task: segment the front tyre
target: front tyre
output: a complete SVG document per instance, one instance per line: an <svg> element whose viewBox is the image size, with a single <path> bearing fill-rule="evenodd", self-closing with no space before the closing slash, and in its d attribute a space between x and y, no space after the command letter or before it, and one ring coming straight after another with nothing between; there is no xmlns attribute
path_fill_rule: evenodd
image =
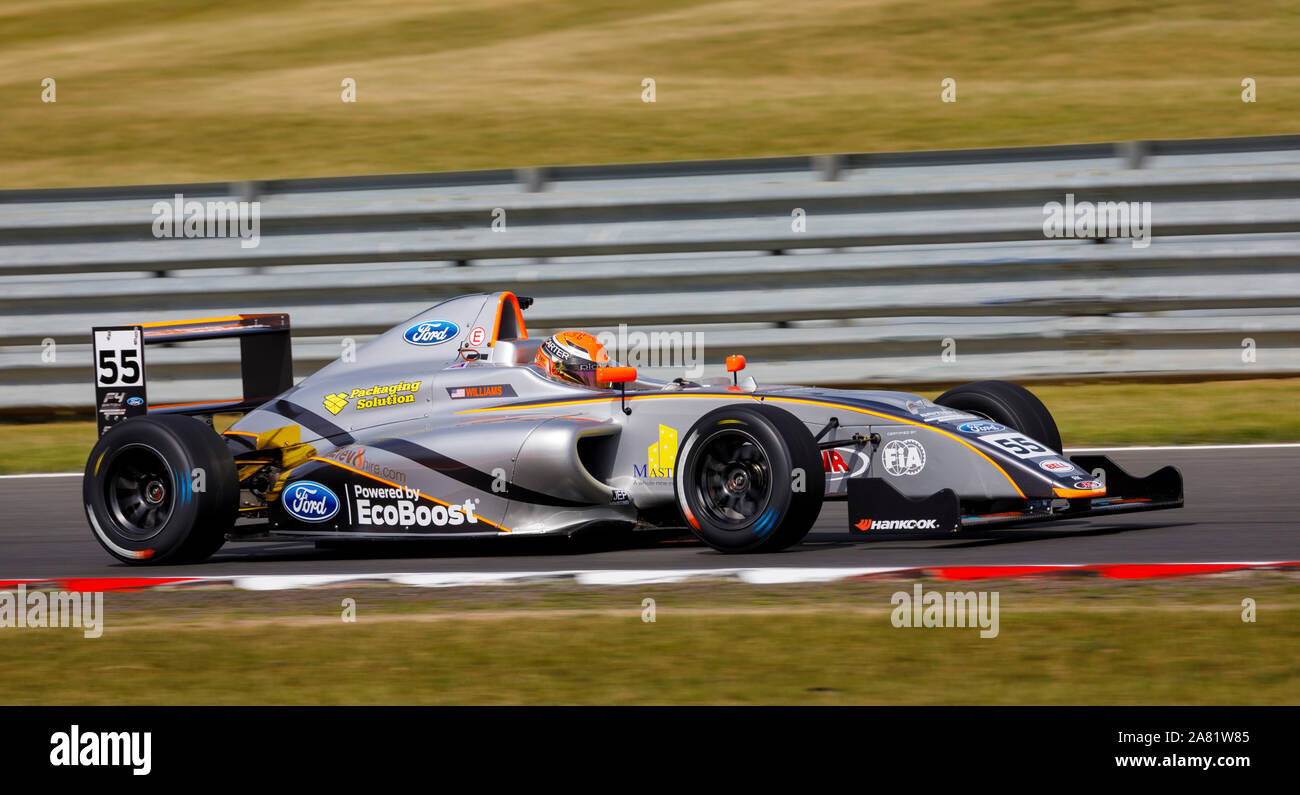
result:
<svg viewBox="0 0 1300 795"><path fill-rule="evenodd" d="M938 405L978 414L998 423L1006 425L1038 441L1045 443L1054 451L1060 452L1062 448L1060 433L1050 412L1038 398L1022 386L1006 381L988 380L962 385L949 390L932 401Z"/></svg>
<svg viewBox="0 0 1300 795"><path fill-rule="evenodd" d="M202 561L216 551L224 542L237 514L239 492L234 462L225 442L201 421L182 415L154 415L127 419L102 436L90 453L83 481L83 499L94 537L111 555L128 564L170 564Z"/></svg>
<svg viewBox="0 0 1300 795"><path fill-rule="evenodd" d="M674 484L677 503L685 520L699 538L721 552L775 552L799 542L811 528L820 511L825 489L825 477L818 448L806 426L787 411L762 404L725 406L708 413L692 426L681 445L674 470Z"/></svg>

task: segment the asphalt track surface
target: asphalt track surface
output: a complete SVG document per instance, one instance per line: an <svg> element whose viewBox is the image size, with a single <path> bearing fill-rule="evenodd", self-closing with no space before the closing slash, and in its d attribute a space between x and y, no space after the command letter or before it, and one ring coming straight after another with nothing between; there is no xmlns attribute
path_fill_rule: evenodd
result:
<svg viewBox="0 0 1300 795"><path fill-rule="evenodd" d="M722 555L691 538L645 535L570 539L522 538L422 542L414 544L368 543L319 550L311 541L231 542L205 563L185 566L126 566L111 558L92 537L83 512L79 477L0 478L0 580L103 576L216 576L263 574L534 571L614 569L693 569L788 566L798 567L992 565L1261 561L1300 560L1300 527L1293 507L1300 487L1300 448L1258 448L1113 451L1107 454L1134 474L1145 475L1164 463L1179 466L1185 479L1186 506L1181 509L971 533L862 539L848 535L846 504L828 503L805 542L777 555Z"/></svg>

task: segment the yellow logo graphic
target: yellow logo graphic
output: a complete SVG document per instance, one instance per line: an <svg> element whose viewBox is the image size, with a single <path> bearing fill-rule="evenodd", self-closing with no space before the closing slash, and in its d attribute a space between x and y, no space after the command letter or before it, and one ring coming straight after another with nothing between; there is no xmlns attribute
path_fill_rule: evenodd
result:
<svg viewBox="0 0 1300 795"><path fill-rule="evenodd" d="M344 393L328 394L323 401L324 407L333 414L337 415L343 408L347 406L347 400L348 396Z"/></svg>
<svg viewBox="0 0 1300 795"><path fill-rule="evenodd" d="M403 404L413 404L422 382L416 381L374 386L367 388L353 388L350 393L336 393L327 395L322 402L327 410L336 415L349 404L349 400L356 400L356 410Z"/></svg>
<svg viewBox="0 0 1300 795"><path fill-rule="evenodd" d="M647 452L647 464L646 468L633 467L635 476L645 478L672 478L677 452L677 430L662 424L658 426L659 434L658 441L650 445Z"/></svg>

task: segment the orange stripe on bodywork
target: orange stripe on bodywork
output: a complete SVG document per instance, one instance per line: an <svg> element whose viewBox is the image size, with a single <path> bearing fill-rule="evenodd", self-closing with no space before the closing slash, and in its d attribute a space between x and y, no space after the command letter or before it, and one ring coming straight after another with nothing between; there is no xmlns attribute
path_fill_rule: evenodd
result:
<svg viewBox="0 0 1300 795"><path fill-rule="evenodd" d="M1093 490L1069 489L1065 488L1052 488L1057 497L1066 498L1099 497L1106 495L1106 489L1104 488Z"/></svg>
<svg viewBox="0 0 1300 795"><path fill-rule="evenodd" d="M661 395L648 395L628 396L625 400L677 398L708 398L734 400L739 397L760 401L797 403L850 411L889 420L935 432L945 436L961 444L976 453L1001 473L1008 481L1022 499L1026 499L1025 494L1007 472L995 461L967 441L953 434L933 426L895 416L860 408L838 404L804 399L754 395L676 394L669 393ZM509 410L522 410L589 403L612 402L621 399L617 396L605 398L594 398L526 405L503 406L469 409L456 413L470 413Z"/></svg>
<svg viewBox="0 0 1300 795"><path fill-rule="evenodd" d="M967 441L947 431L925 424L890 415L859 408L793 398L770 397L766 400L807 404L833 408L844 408L848 410L898 422L939 433L961 444L976 453L999 471L1008 481L1022 499L1026 498L1025 494L1007 472L996 462Z"/></svg>
<svg viewBox="0 0 1300 795"><path fill-rule="evenodd" d="M331 459L313 456L309 460L319 461L339 467L354 473L377 481L398 489L405 489L409 487L385 479L343 463ZM478 521L486 523L504 532L509 533L510 529L485 518L476 515ZM451 503L431 497L421 492L420 497L447 507L454 507Z"/></svg>
<svg viewBox="0 0 1300 795"><path fill-rule="evenodd" d="M538 408L546 408L560 406L619 401L620 397L617 395L609 397L590 398L519 405L493 406L462 410L455 413L461 414L512 410L528 410ZM681 398L706 398L734 400L740 397L755 400L759 398L748 394L744 396L716 394L681 394L667 393L660 395L628 395L625 400L632 401L644 399Z"/></svg>
<svg viewBox="0 0 1300 795"><path fill-rule="evenodd" d="M204 405L211 405L231 403L240 403L241 399L228 399L224 400L216 400L200 401L166 404L155 404L150 408L169 408Z"/></svg>
<svg viewBox="0 0 1300 795"><path fill-rule="evenodd" d="M211 323L241 321L245 316L237 315L232 316L173 321L164 321L136 324L144 328L153 328L167 326L176 326L191 325L203 323Z"/></svg>

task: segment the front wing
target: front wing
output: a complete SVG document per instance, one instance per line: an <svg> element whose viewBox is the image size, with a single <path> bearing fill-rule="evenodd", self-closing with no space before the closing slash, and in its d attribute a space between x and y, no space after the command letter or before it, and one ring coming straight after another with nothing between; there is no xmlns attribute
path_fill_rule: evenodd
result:
<svg viewBox="0 0 1300 795"><path fill-rule="evenodd" d="M944 489L922 498L907 497L881 478L856 478L848 481L849 531L856 535L875 535L903 532L948 532L1115 514L1178 508L1183 506L1183 485L1181 473L1176 467L1166 466L1145 477L1136 477L1103 455L1075 455L1070 460L1088 472L1098 473L1108 489L1104 497L1069 499L1008 499L978 502L961 500L952 489Z"/></svg>

